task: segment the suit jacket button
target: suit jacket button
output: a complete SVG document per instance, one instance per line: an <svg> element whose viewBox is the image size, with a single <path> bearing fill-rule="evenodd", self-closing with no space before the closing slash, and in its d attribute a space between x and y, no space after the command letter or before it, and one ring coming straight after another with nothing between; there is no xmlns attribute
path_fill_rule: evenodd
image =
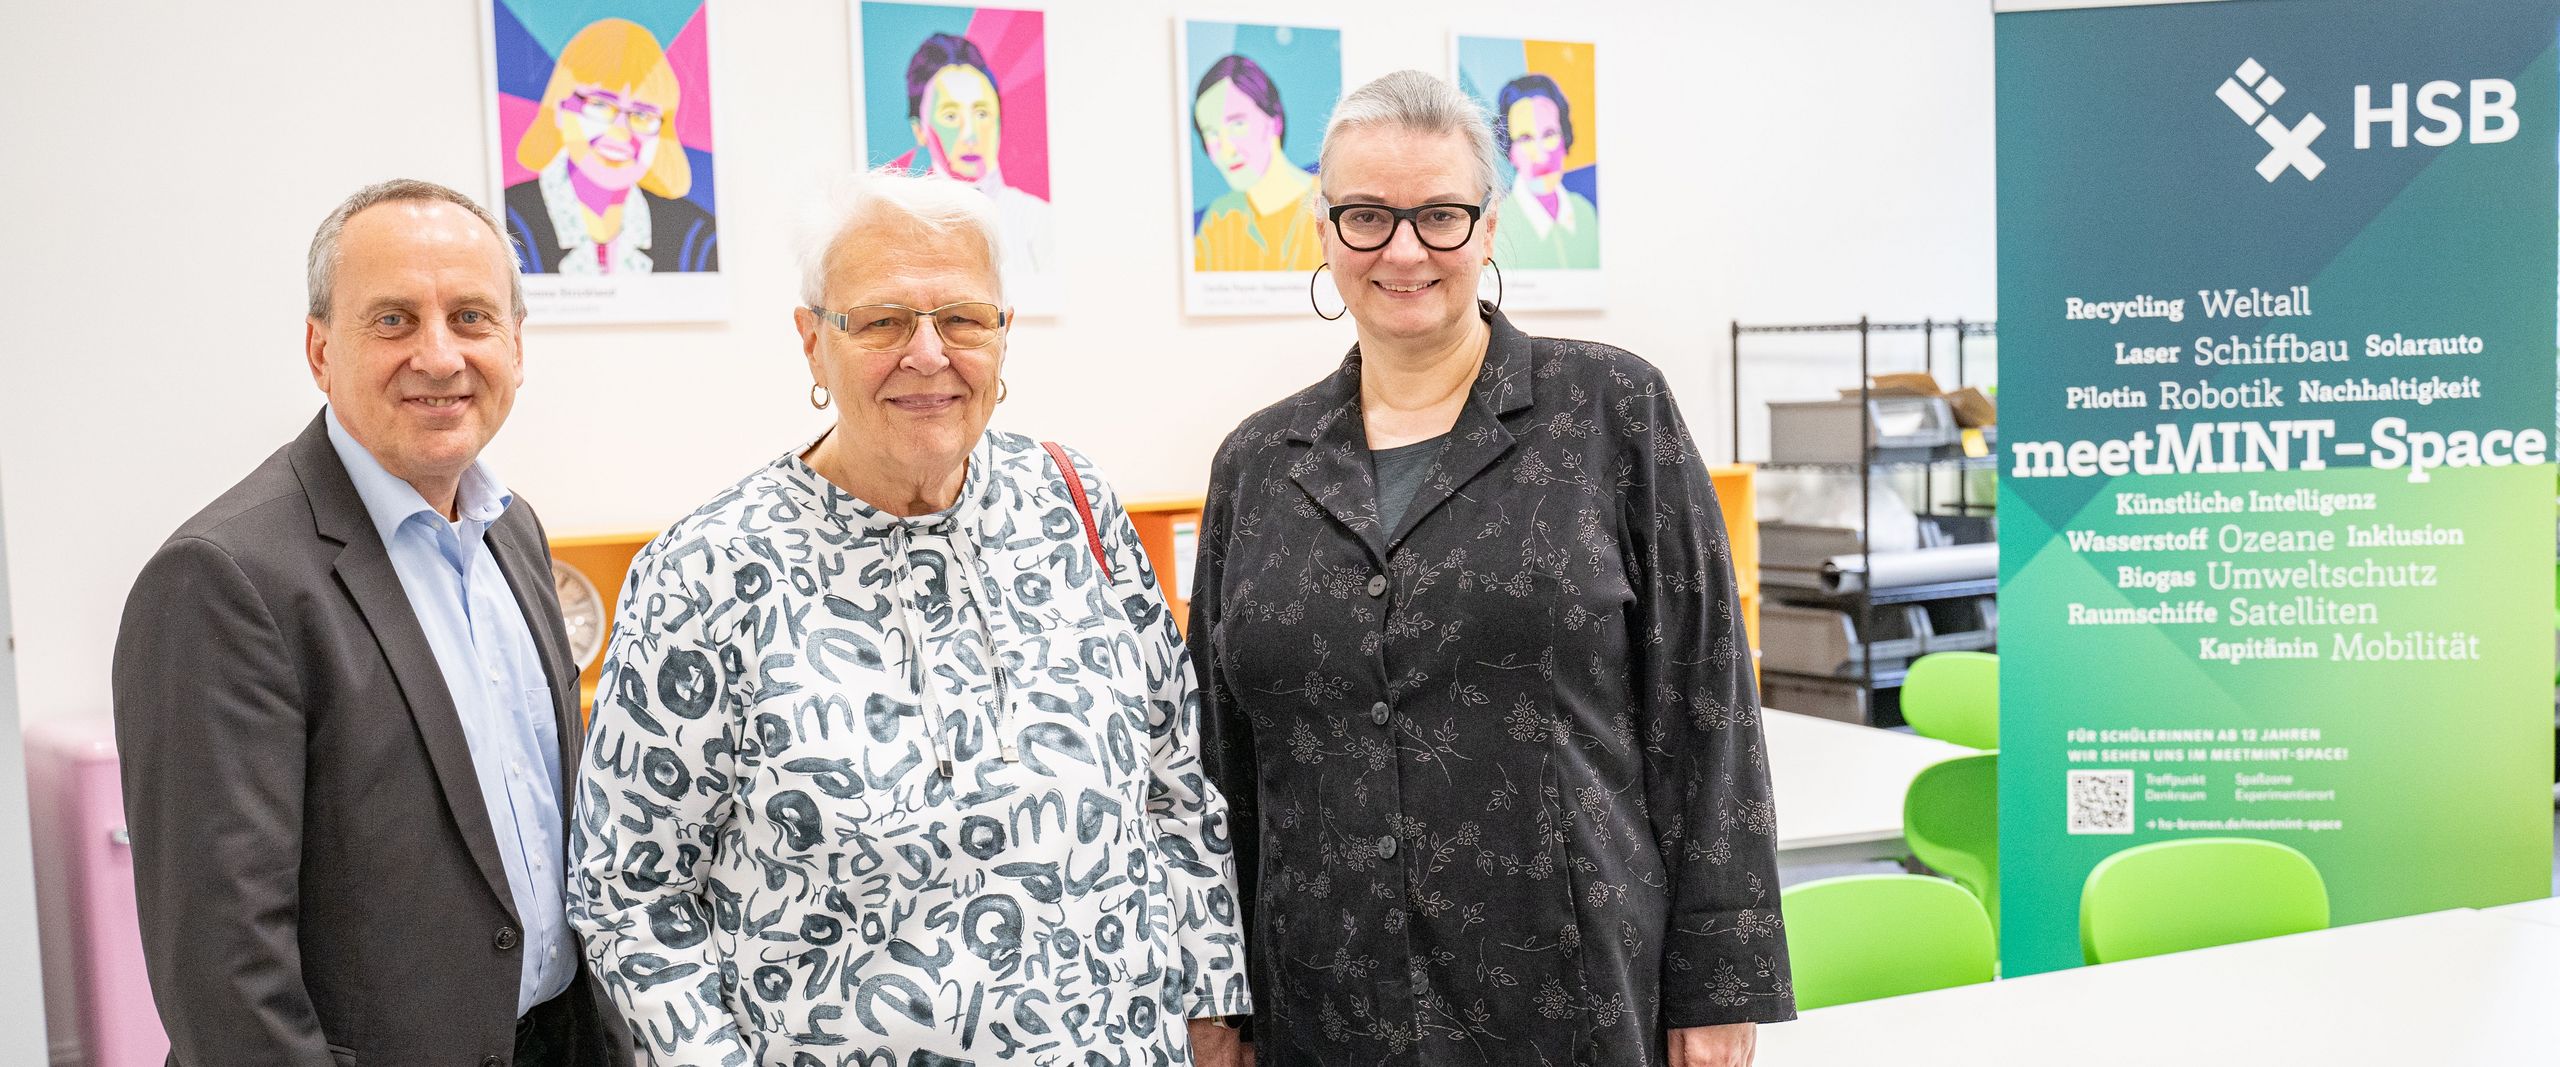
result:
<svg viewBox="0 0 2560 1067"><path fill-rule="evenodd" d="M511 927L500 927L494 938L495 947L500 951L511 951L518 945L518 932Z"/></svg>
<svg viewBox="0 0 2560 1067"><path fill-rule="evenodd" d="M1376 725L1386 725L1391 719L1391 707L1383 701L1373 704L1371 711L1371 718Z"/></svg>
<svg viewBox="0 0 2560 1067"><path fill-rule="evenodd" d="M1383 596L1388 589L1388 581L1385 575L1379 574L1372 577L1367 584L1366 588L1367 594L1373 598Z"/></svg>
<svg viewBox="0 0 2560 1067"><path fill-rule="evenodd" d="M505 1067L505 1061L500 1057L496 1055L486 1055L481 1061L481 1067Z"/></svg>
<svg viewBox="0 0 2560 1067"><path fill-rule="evenodd" d="M1393 835L1383 835L1377 840L1376 850L1380 859L1393 859L1398 849L1398 841Z"/></svg>

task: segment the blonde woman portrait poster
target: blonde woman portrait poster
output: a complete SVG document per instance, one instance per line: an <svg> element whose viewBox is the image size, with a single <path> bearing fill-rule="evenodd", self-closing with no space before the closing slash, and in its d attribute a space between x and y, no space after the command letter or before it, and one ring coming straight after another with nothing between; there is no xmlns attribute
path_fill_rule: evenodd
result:
<svg viewBox="0 0 2560 1067"><path fill-rule="evenodd" d="M540 3L529 0L490 0L487 38L499 207L524 276L533 322L648 322L711 319L725 314L714 178L707 12L703 0L624 0L612 3Z"/></svg>

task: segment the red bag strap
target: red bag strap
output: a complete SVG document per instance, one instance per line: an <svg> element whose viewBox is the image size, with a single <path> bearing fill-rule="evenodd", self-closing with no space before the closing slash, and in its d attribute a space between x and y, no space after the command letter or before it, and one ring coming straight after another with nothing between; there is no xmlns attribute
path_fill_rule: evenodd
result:
<svg viewBox="0 0 2560 1067"><path fill-rule="evenodd" d="M1053 441L1043 441L1039 443L1062 473L1078 513L1089 548L1107 581L1116 581L1116 577L1106 555L1087 493L1075 468L1061 445Z"/></svg>

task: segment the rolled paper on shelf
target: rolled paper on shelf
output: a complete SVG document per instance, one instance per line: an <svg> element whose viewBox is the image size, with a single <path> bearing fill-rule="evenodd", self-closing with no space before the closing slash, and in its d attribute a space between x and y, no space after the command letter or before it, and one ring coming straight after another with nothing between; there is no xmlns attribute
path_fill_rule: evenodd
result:
<svg viewBox="0 0 2560 1067"><path fill-rule="evenodd" d="M1873 576L1861 573L1862 557L1856 553L1833 556L1823 565L1822 578L1825 590L1836 593L1855 592L1862 588L1881 590L1997 577L1999 561L1997 544L1988 543L1872 553Z"/></svg>

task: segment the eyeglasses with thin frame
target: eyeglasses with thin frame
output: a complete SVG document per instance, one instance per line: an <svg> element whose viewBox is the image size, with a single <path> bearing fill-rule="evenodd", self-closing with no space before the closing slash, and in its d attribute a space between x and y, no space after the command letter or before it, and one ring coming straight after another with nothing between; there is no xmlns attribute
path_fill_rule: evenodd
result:
<svg viewBox="0 0 2560 1067"><path fill-rule="evenodd" d="M1393 208L1378 204L1336 204L1327 213L1344 245L1354 251L1366 252L1381 249L1391 242L1399 223L1410 223L1418 241L1427 249L1444 252L1460 250L1469 240L1484 210L1481 205L1455 202L1435 202L1408 208Z"/></svg>
<svg viewBox="0 0 2560 1067"><path fill-rule="evenodd" d="M659 109L643 104L620 104L608 98L583 91L574 91L560 102L560 108L576 113L599 126L611 126L618 117L626 119L628 127L634 135L643 137L656 135L663 128L664 116Z"/></svg>
<svg viewBox="0 0 2560 1067"><path fill-rule="evenodd" d="M966 300L923 311L894 303L862 305L836 311L813 305L806 308L822 320L847 335L856 347L876 353L903 349L915 333L919 318L930 318L945 348L968 351L985 347L1002 335L1011 320L1008 312L992 303Z"/></svg>

